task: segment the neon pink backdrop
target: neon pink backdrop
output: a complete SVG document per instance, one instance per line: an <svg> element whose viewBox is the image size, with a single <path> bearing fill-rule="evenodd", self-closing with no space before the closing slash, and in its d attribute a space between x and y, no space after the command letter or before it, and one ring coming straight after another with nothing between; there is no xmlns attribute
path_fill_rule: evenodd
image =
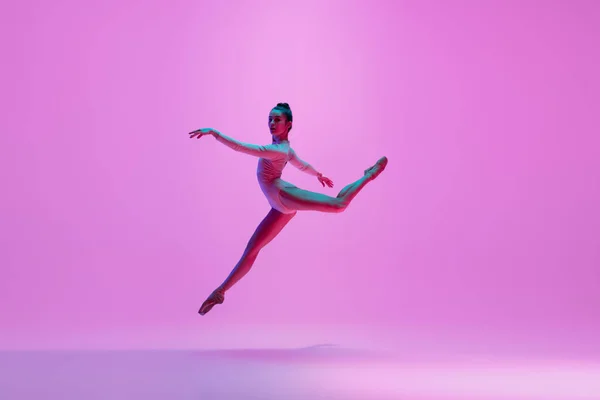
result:
<svg viewBox="0 0 600 400"><path fill-rule="evenodd" d="M196 347L308 345L325 342L402 346L406 337L413 341L516 348L600 354L600 232L600 144L598 138L599 6L594 2L361 1L345 2L228 1L124 2L30 1L3 5L1 208L0 348L115 347ZM255 179L256 158L235 153L210 138L190 142L187 131L210 126L247 143L268 143L267 114L277 102L289 102L296 118L291 140L298 154L334 180L334 190L322 189L316 180L288 167L283 177L304 188L334 194L384 154L390 159L388 170L362 192L343 215L300 213L259 257L254 269L229 294L226 303L202 318L195 313L203 300L234 266L252 232L269 209Z"/></svg>

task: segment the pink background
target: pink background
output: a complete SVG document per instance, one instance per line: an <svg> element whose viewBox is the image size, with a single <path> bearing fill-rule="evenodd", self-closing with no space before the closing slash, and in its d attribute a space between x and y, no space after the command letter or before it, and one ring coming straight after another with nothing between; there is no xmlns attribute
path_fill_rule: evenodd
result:
<svg viewBox="0 0 600 400"><path fill-rule="evenodd" d="M595 1L354 1L350 2L216 1L38 1L3 3L2 18L0 197L0 349L42 348L195 347L310 345L323 342L369 346L407 347L419 343L440 347L488 348L600 356L600 147L598 129L600 78L600 8ZM289 102L296 118L291 140L298 154L335 181L335 189L323 189L314 178L288 167L283 177L304 188L334 195L382 155L390 157L387 171L360 194L344 214L300 213L259 257L254 269L229 293L226 302L201 318L196 311L205 298L229 273L257 224L270 209L255 179L256 158L233 152L210 138L190 142L187 131L210 126L245 142L268 144L267 115L276 102Z"/></svg>

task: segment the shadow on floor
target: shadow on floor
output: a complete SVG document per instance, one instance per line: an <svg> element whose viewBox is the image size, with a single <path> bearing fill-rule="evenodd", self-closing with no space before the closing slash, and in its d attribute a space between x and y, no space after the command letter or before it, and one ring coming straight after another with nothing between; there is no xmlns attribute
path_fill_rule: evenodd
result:
<svg viewBox="0 0 600 400"><path fill-rule="evenodd" d="M193 351L194 355L201 358L213 358L235 360L241 360L257 362L272 362L276 363L281 362L289 363L298 362L302 363L305 362L351 362L371 360L382 360L388 358L384 353L367 350L346 348L333 344L317 344L311 346L295 348L262 348L250 349L246 348L236 349L201 350Z"/></svg>

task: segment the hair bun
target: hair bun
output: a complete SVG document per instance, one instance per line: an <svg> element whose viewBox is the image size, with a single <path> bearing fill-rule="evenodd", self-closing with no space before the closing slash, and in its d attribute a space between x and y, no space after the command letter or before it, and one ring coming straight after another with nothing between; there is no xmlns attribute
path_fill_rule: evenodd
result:
<svg viewBox="0 0 600 400"><path fill-rule="evenodd" d="M290 107L288 103L279 103L278 102L277 107L281 107L285 108L290 109Z"/></svg>

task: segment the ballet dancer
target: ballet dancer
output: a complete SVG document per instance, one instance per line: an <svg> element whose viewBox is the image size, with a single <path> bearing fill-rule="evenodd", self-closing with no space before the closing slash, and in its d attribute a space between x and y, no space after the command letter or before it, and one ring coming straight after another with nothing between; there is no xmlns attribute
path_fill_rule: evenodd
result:
<svg viewBox="0 0 600 400"><path fill-rule="evenodd" d="M242 278L246 275L253 265L261 249L274 239L298 212L306 210L333 213L339 213L344 211L353 199L367 183L375 179L385 168L388 161L386 157L382 157L371 167L366 170L361 178L343 188L335 198L326 195L301 189L281 179L283 169L288 162L300 170L316 177L323 186L333 187L333 181L325 176L308 163L300 158L290 146L288 137L292 127L293 118L290 106L286 103L278 103L270 112L268 122L273 144L265 145L258 145L243 143L210 128L199 129L189 133L189 137L198 139L210 135L223 144L236 151L259 158L257 172L258 184L272 208L259 225L250 239L239 261L224 282L212 292L199 309L199 314L204 315L216 305L224 302L225 293Z"/></svg>

